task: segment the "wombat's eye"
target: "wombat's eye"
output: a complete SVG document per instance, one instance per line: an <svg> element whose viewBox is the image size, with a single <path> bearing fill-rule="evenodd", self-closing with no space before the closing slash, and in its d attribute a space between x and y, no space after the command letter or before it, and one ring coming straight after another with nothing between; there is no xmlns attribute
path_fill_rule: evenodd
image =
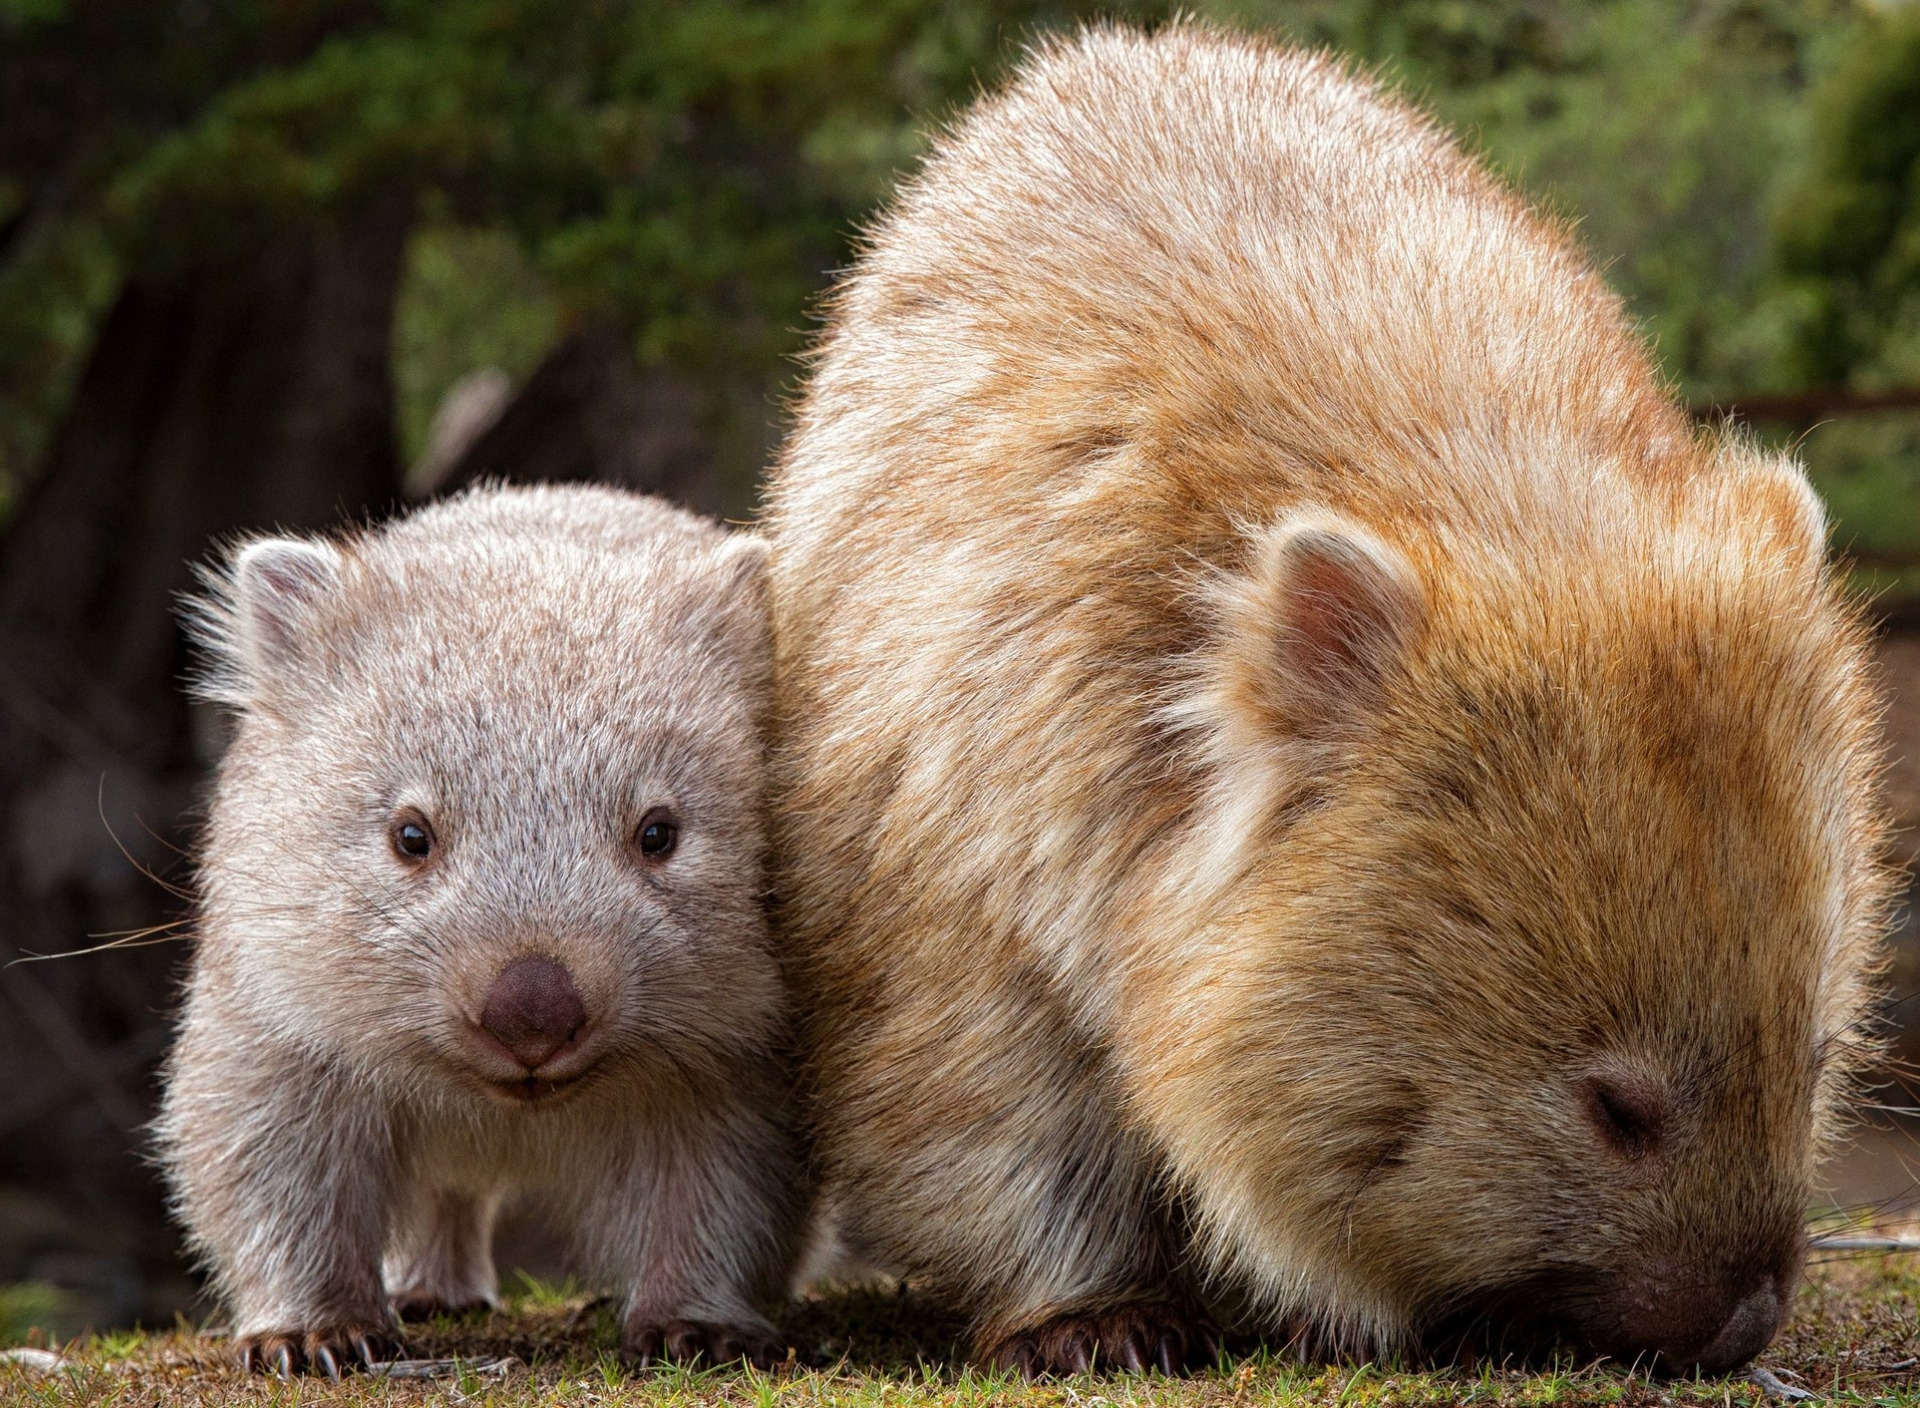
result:
<svg viewBox="0 0 1920 1408"><path fill-rule="evenodd" d="M1588 1118L1603 1141L1613 1152L1629 1160L1636 1160L1659 1149L1666 1120L1666 1105L1658 1092L1641 1080L1595 1076L1584 1083L1582 1092Z"/></svg>
<svg viewBox="0 0 1920 1408"><path fill-rule="evenodd" d="M434 841L431 829L425 818L409 812L396 819L389 829L389 841L396 855L408 862L425 861L432 853Z"/></svg>
<svg viewBox="0 0 1920 1408"><path fill-rule="evenodd" d="M671 854L677 843L678 827L671 814L663 809L655 809L646 815L634 832L633 845L640 855L650 860L661 860Z"/></svg>

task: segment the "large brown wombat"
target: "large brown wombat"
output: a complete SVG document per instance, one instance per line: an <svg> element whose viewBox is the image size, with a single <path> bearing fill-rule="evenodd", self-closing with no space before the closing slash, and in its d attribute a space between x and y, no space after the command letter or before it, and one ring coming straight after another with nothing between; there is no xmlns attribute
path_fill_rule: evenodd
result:
<svg viewBox="0 0 1920 1408"><path fill-rule="evenodd" d="M1824 516L1796 466L1689 424L1567 232L1525 208L1420 114L1328 60L1194 25L1047 44L936 147L841 290L771 503L780 735L775 762L777 889L808 1016L820 1164L838 1227L855 1252L926 1276L977 1313L982 1352L1034 1369L1179 1361L1203 1338L1196 1292L1231 1283L1268 1325L1330 1352L1442 1348L1479 1326L1508 1346L1558 1336L1619 1357L1726 1370L1769 1342L1799 1273L1812 1174L1856 1066L1886 894L1863 633L1823 567Z"/></svg>

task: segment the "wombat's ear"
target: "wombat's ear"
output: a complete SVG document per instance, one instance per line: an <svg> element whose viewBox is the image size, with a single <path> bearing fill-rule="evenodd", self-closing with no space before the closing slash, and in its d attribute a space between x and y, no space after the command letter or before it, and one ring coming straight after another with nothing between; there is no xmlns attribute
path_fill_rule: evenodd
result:
<svg viewBox="0 0 1920 1408"><path fill-rule="evenodd" d="M768 539L758 531L738 530L729 534L722 549L722 557L743 592L766 600L768 567L770 560L770 545Z"/></svg>
<svg viewBox="0 0 1920 1408"><path fill-rule="evenodd" d="M1708 535L1719 541L1750 541L1751 526L1757 522L1794 565L1812 576L1825 567L1830 525L1826 509L1801 467L1790 458L1745 450L1734 459L1727 471L1708 480Z"/></svg>
<svg viewBox="0 0 1920 1408"><path fill-rule="evenodd" d="M722 630L730 644L749 654L756 663L770 657L770 583L767 577L771 551L767 539L757 532L741 531L731 534L722 547L720 557L722 584L719 596L723 611Z"/></svg>
<svg viewBox="0 0 1920 1408"><path fill-rule="evenodd" d="M1265 738L1331 739L1349 732L1400 667L1423 615L1423 597L1417 578L1401 554L1355 523L1330 513L1295 514L1270 530L1260 542L1250 572L1228 584L1222 595L1220 654L1214 684L1218 704L1235 717L1229 725L1237 734L1250 726Z"/></svg>
<svg viewBox="0 0 1920 1408"><path fill-rule="evenodd" d="M274 681L298 666L304 642L310 638L326 600L341 588L343 556L335 546L319 540L268 538L247 542L233 554L226 574L209 576L211 596L197 603L189 624L209 659L200 690L209 697L242 708L258 703Z"/></svg>

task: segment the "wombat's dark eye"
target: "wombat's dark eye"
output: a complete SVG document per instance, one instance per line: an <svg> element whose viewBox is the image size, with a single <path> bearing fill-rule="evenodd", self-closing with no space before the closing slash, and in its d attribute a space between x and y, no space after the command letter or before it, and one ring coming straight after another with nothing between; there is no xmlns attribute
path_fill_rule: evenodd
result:
<svg viewBox="0 0 1920 1408"><path fill-rule="evenodd" d="M404 860L417 862L427 859L433 850L433 837L431 829L423 817L408 815L395 820L389 831L389 840L396 854Z"/></svg>
<svg viewBox="0 0 1920 1408"><path fill-rule="evenodd" d="M1588 1118L1605 1143L1617 1154L1630 1160L1636 1160L1659 1149L1666 1121L1666 1104L1659 1093L1643 1081L1629 1078L1594 1077L1585 1082L1583 1092Z"/></svg>
<svg viewBox="0 0 1920 1408"><path fill-rule="evenodd" d="M670 813L657 809L644 817L634 834L634 846L640 854L650 860L660 860L671 854L677 844L678 828Z"/></svg>

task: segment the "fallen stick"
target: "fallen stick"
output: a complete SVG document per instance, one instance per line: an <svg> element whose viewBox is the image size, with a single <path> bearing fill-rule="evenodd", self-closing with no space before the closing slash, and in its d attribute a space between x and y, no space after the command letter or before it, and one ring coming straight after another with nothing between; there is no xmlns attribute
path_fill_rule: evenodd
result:
<svg viewBox="0 0 1920 1408"><path fill-rule="evenodd" d="M1920 1236L1903 1236L1836 1234L1813 1237L1809 1246L1815 1250L1898 1252L1920 1251Z"/></svg>

